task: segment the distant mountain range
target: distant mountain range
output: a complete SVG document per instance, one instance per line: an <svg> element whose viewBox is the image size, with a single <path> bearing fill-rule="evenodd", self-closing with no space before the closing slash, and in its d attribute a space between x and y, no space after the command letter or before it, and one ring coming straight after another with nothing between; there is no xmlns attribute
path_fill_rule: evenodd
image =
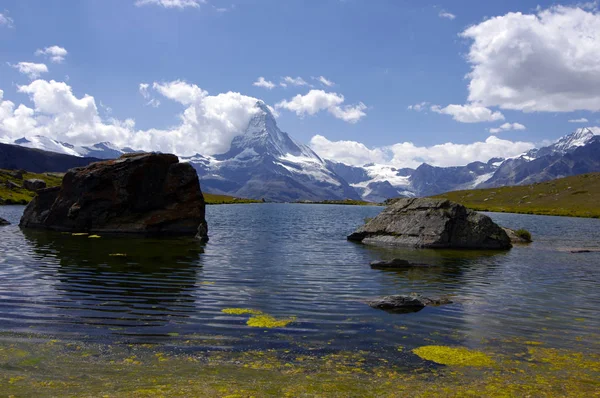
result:
<svg viewBox="0 0 600 398"><path fill-rule="evenodd" d="M600 171L600 138L591 129L583 128L563 137L551 145L529 151L517 157L508 159L494 158L486 162L474 162L465 166L451 167L440 167L423 164L416 169L391 167L386 165L372 164L353 166L320 158L309 146L298 143L279 129L271 112L263 102L257 102L258 111L244 132L233 139L230 149L225 153L212 156L197 154L193 156L180 156L181 161L190 162L198 172L204 192L275 201L309 201L355 199L379 202L392 197L405 196L429 196L455 190L525 184L589 172ZM76 146L41 136L17 139L13 145L2 145L1 149L15 145L58 153L80 160L62 163L66 168L89 162L91 158L108 159L136 151L130 148L119 148L108 142L87 146ZM19 163L18 168L27 168L28 156L11 154L4 149L0 154L0 169ZM65 171L48 169L43 170L36 169L31 171ZM39 166L40 150L35 155ZM57 163L52 163L47 166L57 167ZM23 157L17 161L14 156Z"/></svg>

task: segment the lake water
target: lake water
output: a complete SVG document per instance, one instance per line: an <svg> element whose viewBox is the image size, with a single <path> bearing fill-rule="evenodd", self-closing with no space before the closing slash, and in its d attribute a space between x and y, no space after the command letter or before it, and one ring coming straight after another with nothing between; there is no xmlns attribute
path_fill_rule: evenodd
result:
<svg viewBox="0 0 600 398"><path fill-rule="evenodd" d="M99 239L40 231L21 231L17 225L0 228L0 332L8 335L35 334L52 338L113 343L154 343L187 350L238 350L275 348L301 350L367 350L386 355L400 345L410 348L426 344L456 344L476 348L484 341L533 340L558 348L580 347L600 353L598 334L600 327L600 253L571 254L569 248L600 248L600 220L492 213L491 217L502 226L530 229L535 240L530 246L518 246L507 252L400 250L370 247L346 241L345 236L383 208L377 207L277 204L207 206L210 242L204 246L186 239L147 240L103 237ZM363 301L377 296L414 293L430 296L450 295L454 304L428 308L412 314L391 314L368 307ZM286 328L259 329L246 326L247 316L223 314L222 308L252 308L278 318L296 317ZM397 257L440 266L403 271L372 270L369 266L370 261ZM24 207L0 207L0 216L17 224Z"/></svg>

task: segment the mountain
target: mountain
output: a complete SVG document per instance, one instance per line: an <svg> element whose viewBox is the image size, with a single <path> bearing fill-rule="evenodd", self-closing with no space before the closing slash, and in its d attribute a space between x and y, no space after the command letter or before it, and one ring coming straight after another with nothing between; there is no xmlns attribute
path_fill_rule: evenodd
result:
<svg viewBox="0 0 600 398"><path fill-rule="evenodd" d="M180 156L181 161L190 163L197 171L201 179L203 190L209 193L275 201L311 201L357 199L378 202L394 197L430 196L456 190L526 184L583 173L600 171L600 137L589 128L582 128L562 137L553 144L540 148L533 149L519 156L507 159L493 158L486 162L473 162L464 166L448 167L433 166L425 163L416 168L396 168L388 165L372 164L353 166L321 158L308 146L298 143L286 133L280 130L271 112L262 101L256 103L257 112L243 132L234 138L227 152L211 156L199 154L192 156ZM41 136L17 139L15 145L41 149L81 158L90 156L101 159L115 158L124 153L135 151L130 148L119 148L107 142L86 146L76 146Z"/></svg>
<svg viewBox="0 0 600 398"><path fill-rule="evenodd" d="M27 138L23 137L14 141L14 144L19 146L64 154L79 157L93 157L99 159L111 159L119 157L121 154L126 153L135 152L129 148L120 149L109 142L98 143L90 146L76 146L62 142L43 136L38 135Z"/></svg>
<svg viewBox="0 0 600 398"><path fill-rule="evenodd" d="M307 146L297 143L286 133L279 129L271 112L262 102L257 102L258 112L251 120L244 133L234 138L229 149L226 153L209 157L198 155L191 157L181 157L182 161L189 161L197 170L201 179L203 190L213 193L231 195L239 197L277 201L312 201L327 200L360 199L356 191L339 175L327 168L326 162Z"/></svg>
<svg viewBox="0 0 600 398"><path fill-rule="evenodd" d="M62 153L49 152L38 149L23 147L18 145L0 144L0 169L23 169L34 173L51 172L65 172L71 168L84 166L101 159L87 157L75 156Z"/></svg>

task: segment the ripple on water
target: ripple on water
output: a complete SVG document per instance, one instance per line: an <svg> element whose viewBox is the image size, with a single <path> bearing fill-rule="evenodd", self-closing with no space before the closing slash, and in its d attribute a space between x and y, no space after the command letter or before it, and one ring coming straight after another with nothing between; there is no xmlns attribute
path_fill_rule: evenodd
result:
<svg viewBox="0 0 600 398"><path fill-rule="evenodd" d="M528 228L536 240L531 246L517 247L506 253L483 252L394 250L387 248L373 248L348 242L344 238L367 218L376 215L382 208L370 207L267 204L208 207L207 216L211 229L211 240L205 247L190 239L166 240L102 237L98 239L39 231L22 231L15 225L0 229L0 332L33 332L103 341L154 342L181 344L188 340L206 347L265 347L308 344L343 349L374 349L389 351L400 345L411 346L456 343L475 346L483 339L523 338L547 342L559 347L585 343L600 326L600 300L598 296L600 252L575 255L558 249L566 247L599 247L600 220L502 214L491 214L502 226ZM406 315L390 314L369 308L363 301L372 297L413 292L431 296L450 295L455 303ZM222 313L223 308L252 308L279 319L297 318L283 328L261 330L247 326L248 317ZM438 265L433 268L395 271L370 269L369 261L394 257ZM17 223L23 207L0 207L0 216Z"/></svg>

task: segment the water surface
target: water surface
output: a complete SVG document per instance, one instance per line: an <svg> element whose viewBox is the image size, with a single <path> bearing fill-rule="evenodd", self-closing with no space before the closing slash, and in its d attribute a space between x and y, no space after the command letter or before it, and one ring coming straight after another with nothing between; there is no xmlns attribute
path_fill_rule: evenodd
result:
<svg viewBox="0 0 600 398"><path fill-rule="evenodd" d="M492 218L503 226L529 229L536 240L529 246L518 246L506 252L403 250L370 247L346 241L345 237L368 218L376 215L383 208L327 205L249 204L207 207L210 242L204 246L190 239L142 239L102 237L98 239L41 231L21 230L15 224L0 230L0 332L15 334L32 333L55 338L115 343L153 343L196 350L215 349L236 350L278 348L322 350L363 350L392 353L397 346L414 347L426 344L457 344L476 348L482 341L533 340L558 348L582 347L600 353L597 337L600 326L600 253L571 254L570 248L600 248L600 220L492 213ZM375 296L414 293L432 296L450 295L455 303L410 314L391 314L370 308L364 301ZM276 317L296 317L296 321L284 328L262 330L246 326L247 317L224 314L222 308L254 308ZM372 270L368 262L395 257L438 265L432 268L397 271ZM16 224L24 207L0 207L0 216Z"/></svg>

